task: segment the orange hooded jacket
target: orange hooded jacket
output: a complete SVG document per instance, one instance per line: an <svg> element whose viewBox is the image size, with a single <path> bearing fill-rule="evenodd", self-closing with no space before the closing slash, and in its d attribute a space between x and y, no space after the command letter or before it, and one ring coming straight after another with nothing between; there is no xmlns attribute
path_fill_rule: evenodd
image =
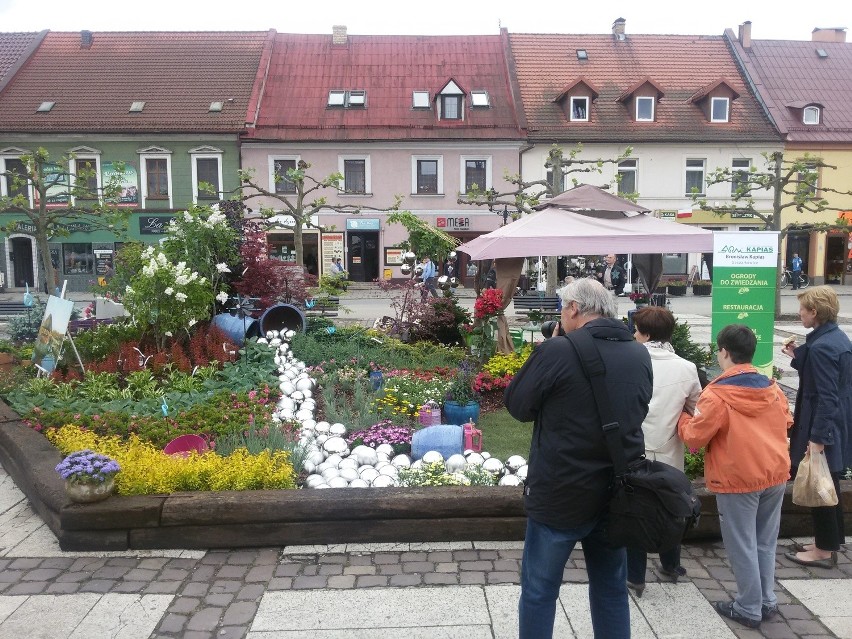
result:
<svg viewBox="0 0 852 639"><path fill-rule="evenodd" d="M755 492L787 481L790 476L790 462L787 430L793 422L786 396L774 381L762 375L750 364L737 364L726 370L706 387L698 400L694 416L679 423L678 428L681 439L691 448L705 447L705 477L708 490L719 493L738 493Z"/></svg>

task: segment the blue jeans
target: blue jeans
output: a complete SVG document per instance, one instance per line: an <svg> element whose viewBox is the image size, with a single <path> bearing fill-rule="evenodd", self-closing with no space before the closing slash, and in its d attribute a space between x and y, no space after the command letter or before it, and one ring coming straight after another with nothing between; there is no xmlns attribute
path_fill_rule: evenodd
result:
<svg viewBox="0 0 852 639"><path fill-rule="evenodd" d="M521 574L521 593L519 605L519 639L546 639L552 637L556 606L565 565L577 541L582 543L589 580L589 598L594 636L599 639L630 639L629 606L626 585L626 554L624 548L613 549L606 544L601 521L594 521L572 529L560 529L552 528L528 518Z"/></svg>

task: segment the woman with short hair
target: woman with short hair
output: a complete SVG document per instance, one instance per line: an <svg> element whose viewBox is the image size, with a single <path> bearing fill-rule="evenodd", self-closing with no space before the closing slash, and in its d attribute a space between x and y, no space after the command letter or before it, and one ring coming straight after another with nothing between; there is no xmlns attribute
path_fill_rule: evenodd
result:
<svg viewBox="0 0 852 639"><path fill-rule="evenodd" d="M645 442L645 456L650 460L660 461L684 471L684 446L678 435L677 422L683 411L692 414L701 391L696 364L676 355L671 341L676 324L673 314L664 307L648 306L636 312L633 317L636 340L645 345L651 357L653 373L653 392L648 413L642 425ZM640 598L644 590L647 553L640 549L627 548L628 568L627 586ZM685 572L680 563L680 545L660 553L661 573L676 582Z"/></svg>
<svg viewBox="0 0 852 639"><path fill-rule="evenodd" d="M805 344L798 346L794 340L785 345L782 351L793 358L791 364L799 373L799 383L794 412L794 425L791 431L790 450L793 475L806 452L812 455L825 455L838 497L838 505L811 508L814 528L814 544L795 544L792 551L786 555L791 561L805 566L830 568L837 564L837 552L845 541L844 518L839 481L846 467L852 466L852 343L836 322L839 309L839 300L833 289L827 286L818 286L804 291L797 296L800 304L799 314L803 327L814 329L806 336Z"/></svg>

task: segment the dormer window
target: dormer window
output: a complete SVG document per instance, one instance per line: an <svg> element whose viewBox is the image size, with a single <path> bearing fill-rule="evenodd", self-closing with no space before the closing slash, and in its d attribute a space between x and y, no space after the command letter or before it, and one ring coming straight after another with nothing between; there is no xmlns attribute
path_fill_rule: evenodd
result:
<svg viewBox="0 0 852 639"><path fill-rule="evenodd" d="M635 117L636 121L643 121L647 122L654 121L655 101L654 97L644 96L640 96L635 99L635 105L636 113Z"/></svg>
<svg viewBox="0 0 852 639"><path fill-rule="evenodd" d="M726 97L711 97L711 122L729 122L729 114L730 100Z"/></svg>
<svg viewBox="0 0 852 639"><path fill-rule="evenodd" d="M570 99L570 117L571 121L589 121L589 97L585 96L580 97L572 96Z"/></svg>
<svg viewBox="0 0 852 639"><path fill-rule="evenodd" d="M439 119L444 120L464 120L464 102L465 92L455 81L450 79L438 94Z"/></svg>
<svg viewBox="0 0 852 639"><path fill-rule="evenodd" d="M802 120L804 125L816 125L820 123L820 111L819 107L815 106L808 106L803 109L803 115Z"/></svg>

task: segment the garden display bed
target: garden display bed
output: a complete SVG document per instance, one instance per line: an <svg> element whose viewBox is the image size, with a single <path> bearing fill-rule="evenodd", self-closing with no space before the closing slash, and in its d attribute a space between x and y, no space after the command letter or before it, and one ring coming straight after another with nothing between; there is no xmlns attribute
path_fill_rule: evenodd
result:
<svg viewBox="0 0 852 639"><path fill-rule="evenodd" d="M0 402L0 462L56 536L62 549L84 551L166 548L225 548L361 542L410 542L492 540L522 540L526 528L520 487L475 487L338 489L187 493L147 496L113 496L103 502L83 505L70 503L62 481L53 469L63 456L40 434L25 426L11 409ZM788 487L781 523L781 536L808 536L811 532L810 511L792 504ZM704 504L700 525L687 536L691 539L719 538L719 531L715 500L701 486L696 489ZM847 524L852 526L852 482L842 482Z"/></svg>

